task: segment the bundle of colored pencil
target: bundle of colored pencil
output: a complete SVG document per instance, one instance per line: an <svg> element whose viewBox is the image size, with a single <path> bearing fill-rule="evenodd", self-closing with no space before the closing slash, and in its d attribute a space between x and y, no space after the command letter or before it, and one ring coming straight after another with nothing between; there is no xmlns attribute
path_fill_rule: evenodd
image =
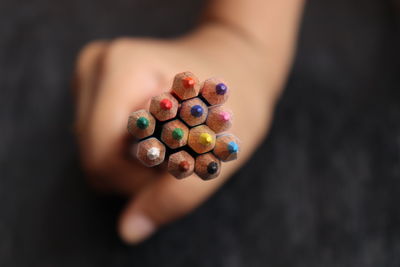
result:
<svg viewBox="0 0 400 267"><path fill-rule="evenodd" d="M153 167L163 163L171 174L179 179L184 178L194 173L204 180L208 180L218 176L221 169L221 161L225 162L236 159L239 151L238 140L234 135L224 132L229 129L232 124L232 113L221 105L226 102L229 95L228 87L221 79L211 78L200 84L198 78L190 72L183 72L175 76L170 93L164 93L151 99L149 111L145 110L138 110L130 115L128 121L128 131L137 141L132 152L137 159L147 167Z"/></svg>

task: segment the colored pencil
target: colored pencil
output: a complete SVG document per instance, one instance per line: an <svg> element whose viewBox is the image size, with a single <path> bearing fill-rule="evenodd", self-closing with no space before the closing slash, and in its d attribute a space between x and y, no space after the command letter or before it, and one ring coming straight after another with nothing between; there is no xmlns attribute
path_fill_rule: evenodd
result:
<svg viewBox="0 0 400 267"><path fill-rule="evenodd" d="M169 148L174 149L184 146L187 144L188 134L189 136L189 130L187 126L182 122L180 120L176 119L177 120L170 121L163 125L161 135L161 139Z"/></svg>
<svg viewBox="0 0 400 267"><path fill-rule="evenodd" d="M200 125L190 129L188 140L188 144L191 149L197 153L202 154L210 151L214 148L215 144L215 134L208 126L204 125Z"/></svg>
<svg viewBox="0 0 400 267"><path fill-rule="evenodd" d="M209 109L208 116L206 122L207 126L211 129L216 133L220 133L225 131L229 129L231 127L232 123L232 112L228 110L222 106L215 106L210 108Z"/></svg>
<svg viewBox="0 0 400 267"><path fill-rule="evenodd" d="M229 91L225 82L217 78L212 78L200 83L197 77L192 72L181 72L174 77L170 93L163 93L151 99L149 111L139 110L130 114L127 127L130 134L135 137L138 141L131 152L144 166L151 167L160 165L179 180L195 173L203 180L207 180L217 177L221 170L221 161L229 161L237 159L239 151L239 141L233 134L225 133L232 125L232 112L221 105L228 99Z"/></svg>
<svg viewBox="0 0 400 267"><path fill-rule="evenodd" d="M206 80L203 85L200 92L202 97L211 105L219 105L225 103L229 96L229 91L227 86L225 82L220 79L216 78L211 78L207 80Z"/></svg>
<svg viewBox="0 0 400 267"><path fill-rule="evenodd" d="M135 155L138 160L144 165L148 167L152 167L160 164L164 161L166 149L164 145L157 139L153 137L146 139L138 143L136 148L135 151Z"/></svg>
<svg viewBox="0 0 400 267"><path fill-rule="evenodd" d="M153 134L155 129L156 121L152 115L146 110L142 109L132 113L129 117L128 122L127 128L129 133L133 135L136 139L141 139L149 136Z"/></svg>
<svg viewBox="0 0 400 267"><path fill-rule="evenodd" d="M177 178L180 179L184 178L193 174L194 170L195 161L193 157L188 153L185 151L179 151L169 156L168 165L168 172L170 173Z"/></svg>
<svg viewBox="0 0 400 267"><path fill-rule="evenodd" d="M225 134L217 136L216 143L213 152L220 160L225 162L237 159L237 158L239 151L239 147L238 140L234 135L230 134Z"/></svg>
<svg viewBox="0 0 400 267"><path fill-rule="evenodd" d="M153 97L150 104L150 111L154 116L154 117L160 121L165 121L173 118L176 116L178 108L178 101L169 93L163 93L163 94Z"/></svg>
<svg viewBox="0 0 400 267"><path fill-rule="evenodd" d="M209 180L218 176L220 172L221 168L221 164L219 159L218 159L211 153L207 153L201 155L196 158L195 165L195 172L201 179L205 180Z"/></svg>
<svg viewBox="0 0 400 267"><path fill-rule="evenodd" d="M208 108L206 104L201 100L198 98L194 98L187 100L182 103L181 106L179 113L180 118L186 123L190 126L195 126L204 123L207 117L208 113Z"/></svg>
<svg viewBox="0 0 400 267"><path fill-rule="evenodd" d="M184 72L177 74L174 79L171 91L178 99L183 100L184 100L195 97L198 95L200 88L200 84L198 79L193 73L189 72Z"/></svg>

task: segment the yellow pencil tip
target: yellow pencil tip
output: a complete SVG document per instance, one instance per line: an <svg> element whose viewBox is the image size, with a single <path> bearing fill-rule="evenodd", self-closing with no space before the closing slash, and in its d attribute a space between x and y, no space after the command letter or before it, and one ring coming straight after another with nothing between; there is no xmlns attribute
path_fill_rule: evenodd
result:
<svg viewBox="0 0 400 267"><path fill-rule="evenodd" d="M212 143L212 136L210 134L206 133L202 133L201 135L200 133L200 137L199 140L202 145L208 145Z"/></svg>

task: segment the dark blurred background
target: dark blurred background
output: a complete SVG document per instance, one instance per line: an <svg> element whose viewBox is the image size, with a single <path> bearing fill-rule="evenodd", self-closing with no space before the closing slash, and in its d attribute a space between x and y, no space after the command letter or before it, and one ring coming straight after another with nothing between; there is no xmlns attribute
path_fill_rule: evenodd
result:
<svg viewBox="0 0 400 267"><path fill-rule="evenodd" d="M302 25L297 57L286 90L278 107L270 135L251 160L215 195L198 210L179 222L165 228L144 244L136 247L128 247L120 242L115 232L115 219L124 201L115 198L98 196L87 187L78 160L72 131L73 111L70 82L76 54L83 45L91 40L127 36L171 37L184 33L193 28L205 1L169 0L74 0L64 1L44 0L28 1L0 0L0 266L75 266L273 266L322 266L399 267L400 263L400 54L400 4L394 0L312 0L308 2Z"/></svg>

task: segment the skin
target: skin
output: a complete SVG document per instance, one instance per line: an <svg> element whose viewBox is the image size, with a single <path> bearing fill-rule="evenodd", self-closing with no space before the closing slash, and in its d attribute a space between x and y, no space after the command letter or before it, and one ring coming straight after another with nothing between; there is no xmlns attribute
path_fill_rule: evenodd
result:
<svg viewBox="0 0 400 267"><path fill-rule="evenodd" d="M303 4L301 0L217 0L212 2L204 18L204 22L197 29L183 37L172 40L125 38L108 41L96 41L84 47L77 59L75 86L76 100L76 129L80 150L82 165L88 174L89 180L98 190L126 195L129 200L119 219L118 232L124 241L131 244L137 244L146 239L160 227L189 213L201 204L223 184L250 156L267 134L273 114L274 108L283 87L292 61L299 19ZM238 160L224 164L220 176L216 179L205 182L194 175L182 180L177 180L167 173L156 168L147 168L126 157L127 141L127 118L132 111L148 107L150 98L169 89L175 74L187 70L192 71L202 80L211 77L221 77L226 80L231 91L231 96L226 106L233 110L235 117L231 132L238 136L241 141L241 152Z"/></svg>

